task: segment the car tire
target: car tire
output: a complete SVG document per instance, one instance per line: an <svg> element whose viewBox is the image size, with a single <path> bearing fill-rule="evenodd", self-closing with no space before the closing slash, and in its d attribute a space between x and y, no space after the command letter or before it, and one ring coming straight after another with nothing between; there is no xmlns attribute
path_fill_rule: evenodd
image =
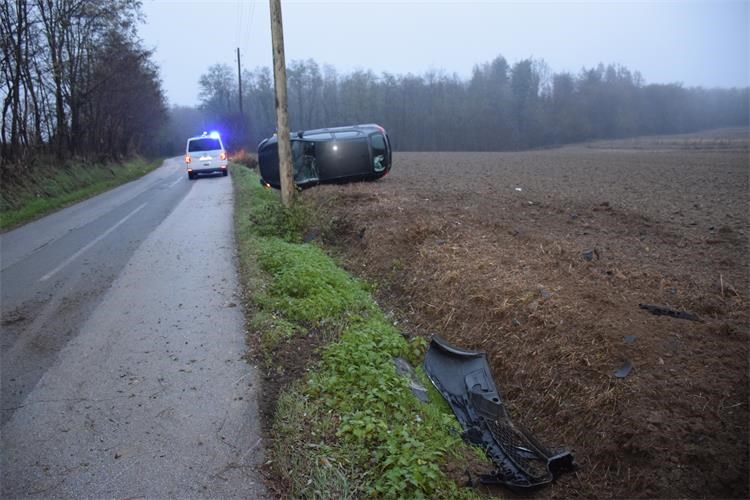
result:
<svg viewBox="0 0 750 500"><path fill-rule="evenodd" d="M195 179L195 175L191 173L189 173L188 176L189 180L193 180Z"/></svg>
<svg viewBox="0 0 750 500"><path fill-rule="evenodd" d="M223 172L222 170L222 175L225 176L229 175L228 174L228 171L224 170Z"/></svg>

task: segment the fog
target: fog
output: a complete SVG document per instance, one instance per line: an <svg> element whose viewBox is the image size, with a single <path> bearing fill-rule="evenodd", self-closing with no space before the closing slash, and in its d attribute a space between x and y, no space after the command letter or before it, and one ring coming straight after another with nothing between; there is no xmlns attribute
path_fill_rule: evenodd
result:
<svg viewBox="0 0 750 500"><path fill-rule="evenodd" d="M640 73L645 83L680 83L688 87L743 87L748 85L748 3L744 1L518 2L325 2L297 1L282 3L287 61L309 59L335 67L341 74L361 69L400 75L440 70L468 79L475 65L491 60L500 54L512 63L531 57L544 60L552 71L578 73L582 67L595 67L599 62L620 64ZM268 2L145 0L143 6L145 21L139 31L145 46L155 49L154 60L158 66L170 104L198 105L199 77L217 62L236 66L236 47L241 47L243 69L272 65Z"/></svg>

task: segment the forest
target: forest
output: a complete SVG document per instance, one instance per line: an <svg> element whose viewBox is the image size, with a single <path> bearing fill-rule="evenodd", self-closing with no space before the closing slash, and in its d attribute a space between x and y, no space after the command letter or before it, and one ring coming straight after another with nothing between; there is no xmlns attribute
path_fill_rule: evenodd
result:
<svg viewBox="0 0 750 500"><path fill-rule="evenodd" d="M137 27L141 19L139 0L16 0L0 2L0 43L3 49L0 64L0 96L2 100L2 120L0 124L1 166L11 168L20 165L27 167L40 158L68 159L73 157L100 161L117 160L136 154L156 153L158 133L167 121L167 107L157 68L151 60L151 52L144 49L137 35Z"/></svg>
<svg viewBox="0 0 750 500"><path fill-rule="evenodd" d="M0 125L0 167L28 166L37 158L81 158L101 162L141 155L175 155L183 151L185 138L209 130L220 130L230 148L252 150L275 130L273 75L268 66L243 71L241 97L235 68L219 63L206 68L199 81L199 104L194 107L174 106L168 110L157 67L136 33L142 19L139 0L14 0L0 3L0 98L3 104ZM690 88L678 83L664 84L646 83L640 73L614 63L582 69L576 73L553 72L542 59L530 58L511 63L499 55L494 60L476 65L469 79L439 70L417 75L376 74L365 69L345 74L311 59L291 61L287 69L290 126L294 130L374 122L386 127L396 150L443 151L449 150L482 151L522 150L598 139L688 132L716 127L748 125L748 88Z"/></svg>
<svg viewBox="0 0 750 500"><path fill-rule="evenodd" d="M649 85L638 72L616 64L584 68L574 74L566 72L553 73L543 60L530 58L512 64L499 55L493 61L476 65L469 80L439 70L420 75L375 74L371 71L362 70L340 75L333 66L319 64L313 60L292 61L287 68L290 127L294 130L373 122L383 125L388 131L396 150L419 151L473 150L477 151L522 150L599 139L688 132L726 126L744 126L748 124L748 88L716 89L688 88L678 83ZM200 78L200 107L173 107L170 112L172 122L166 135L170 150L177 151L185 137L205 128L220 129L234 147L253 147L275 130L273 76L270 68L262 67L242 73L242 100L244 113L240 116L237 72L228 65L218 64L210 67Z"/></svg>

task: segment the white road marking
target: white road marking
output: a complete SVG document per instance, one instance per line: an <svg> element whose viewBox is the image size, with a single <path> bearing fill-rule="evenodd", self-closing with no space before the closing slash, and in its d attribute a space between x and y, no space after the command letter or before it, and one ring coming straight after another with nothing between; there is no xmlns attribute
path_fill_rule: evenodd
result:
<svg viewBox="0 0 750 500"><path fill-rule="evenodd" d="M143 203L102 234L90 242L67 259L51 271L43 276L37 281L41 282L46 281L69 264L111 233L121 225L145 207L148 203Z"/></svg>
<svg viewBox="0 0 750 500"><path fill-rule="evenodd" d="M183 180L183 176L181 176L167 187L171 188L172 187L178 183Z"/></svg>

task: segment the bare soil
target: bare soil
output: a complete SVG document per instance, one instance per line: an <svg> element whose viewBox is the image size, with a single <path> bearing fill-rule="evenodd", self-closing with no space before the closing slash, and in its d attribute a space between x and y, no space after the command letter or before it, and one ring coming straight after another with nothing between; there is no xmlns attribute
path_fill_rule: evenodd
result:
<svg viewBox="0 0 750 500"><path fill-rule="evenodd" d="M458 346L487 351L496 382L515 421L531 429L545 445L572 450L581 469L535 494L550 497L748 497L748 302L750 282L748 255L749 216L747 128L688 135L610 141L543 151L511 153L395 153L393 172L379 182L317 187L301 195L324 208L334 225L324 238L349 270L379 284L379 302L397 316L406 334L426 336L436 332ZM698 314L701 322L653 315L638 307L643 302ZM628 361L634 368L624 379L613 374Z"/></svg>

